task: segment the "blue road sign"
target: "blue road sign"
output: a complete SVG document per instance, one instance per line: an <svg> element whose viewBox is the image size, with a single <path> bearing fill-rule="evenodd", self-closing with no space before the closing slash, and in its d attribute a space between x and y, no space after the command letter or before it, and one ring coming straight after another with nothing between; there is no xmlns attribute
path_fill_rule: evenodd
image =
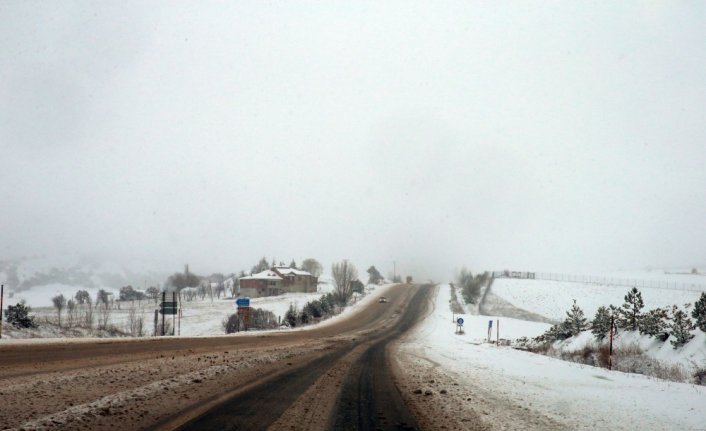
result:
<svg viewBox="0 0 706 431"><path fill-rule="evenodd" d="M464 322L464 319L459 317L457 320L457 324L462 326Z"/></svg>
<svg viewBox="0 0 706 431"><path fill-rule="evenodd" d="M489 320L488 328L490 328L488 329L492 328L493 324L493 321L491 320Z"/></svg>
<svg viewBox="0 0 706 431"><path fill-rule="evenodd" d="M236 301L236 305L239 307L249 307L250 305L250 298L238 298Z"/></svg>

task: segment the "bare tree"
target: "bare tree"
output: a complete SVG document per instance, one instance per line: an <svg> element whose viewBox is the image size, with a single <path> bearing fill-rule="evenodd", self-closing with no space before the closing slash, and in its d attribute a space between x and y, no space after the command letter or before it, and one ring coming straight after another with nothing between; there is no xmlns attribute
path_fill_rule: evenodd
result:
<svg viewBox="0 0 706 431"><path fill-rule="evenodd" d="M76 303L73 299L69 299L67 302L67 326L71 328L74 324L76 319Z"/></svg>
<svg viewBox="0 0 706 431"><path fill-rule="evenodd" d="M334 282L336 298L340 305L346 305L352 294L352 282L358 278L357 270L354 265L345 260L341 262L332 264L332 275Z"/></svg>
<svg viewBox="0 0 706 431"><path fill-rule="evenodd" d="M90 296L86 298L85 297L86 311L85 309L84 320L84 324L88 329L93 328L94 320L93 305Z"/></svg>
<svg viewBox="0 0 706 431"><path fill-rule="evenodd" d="M128 311L127 321L128 331L133 337L142 337L144 334L144 317L142 312L133 303Z"/></svg>
<svg viewBox="0 0 706 431"><path fill-rule="evenodd" d="M57 310L58 316L58 325L61 326L61 314L64 307L65 309L66 303L66 299L63 294L61 294L52 298L52 301L54 306Z"/></svg>
<svg viewBox="0 0 706 431"><path fill-rule="evenodd" d="M110 300L108 292L102 289L100 289L97 295L96 304L99 314L99 329L107 329L110 316L112 311L110 305Z"/></svg>

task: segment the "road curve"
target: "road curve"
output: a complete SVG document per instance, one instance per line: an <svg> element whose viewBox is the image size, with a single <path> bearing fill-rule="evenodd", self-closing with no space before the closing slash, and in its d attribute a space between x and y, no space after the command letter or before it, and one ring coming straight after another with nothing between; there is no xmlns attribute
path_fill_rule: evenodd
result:
<svg viewBox="0 0 706 431"><path fill-rule="evenodd" d="M306 421L305 429L398 429L385 424L415 426L402 402L401 414L380 415L379 410L392 411L385 403L396 390L386 367L385 348L387 343L413 324L425 303L427 289L416 286L397 285L388 290L389 304L370 304L350 317L305 331L286 331L263 334L199 338L155 338L132 341L111 340L71 343L51 343L0 346L0 385L4 404L0 412L0 428L43 428L80 430L127 429L171 429L208 428L204 418L230 415L235 405L240 419L227 419L233 426L215 421L213 429L276 429L291 421ZM372 409L350 409L347 403L360 385L370 394L361 405L372 405ZM355 428L345 428L346 418L361 415L368 418L359 421Z"/></svg>

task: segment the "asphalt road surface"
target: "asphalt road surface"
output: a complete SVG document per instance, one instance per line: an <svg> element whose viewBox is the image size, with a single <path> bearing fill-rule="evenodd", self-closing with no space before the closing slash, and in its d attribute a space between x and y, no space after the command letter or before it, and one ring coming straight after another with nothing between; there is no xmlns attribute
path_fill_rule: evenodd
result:
<svg viewBox="0 0 706 431"><path fill-rule="evenodd" d="M192 338L165 337L136 340L113 340L67 343L49 343L0 346L0 394L3 404L0 414L0 428L50 429L170 429L340 429L418 429L415 420L400 396L389 366L388 345L411 327L423 316L430 290L429 286L399 285L387 290L388 304L373 303L351 316L313 329L235 336Z"/></svg>

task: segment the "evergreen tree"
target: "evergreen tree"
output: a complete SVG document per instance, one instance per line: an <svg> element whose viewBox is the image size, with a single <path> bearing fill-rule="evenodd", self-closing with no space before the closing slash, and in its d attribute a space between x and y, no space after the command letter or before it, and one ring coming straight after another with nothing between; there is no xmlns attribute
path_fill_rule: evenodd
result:
<svg viewBox="0 0 706 431"><path fill-rule="evenodd" d="M17 328L35 328L39 326L34 321L34 317L28 315L32 308L28 307L23 301L13 306L10 304L5 312L7 322Z"/></svg>
<svg viewBox="0 0 706 431"><path fill-rule="evenodd" d="M364 293L364 285L361 281L357 280L355 280L351 282L351 288L352 292L358 293L360 294Z"/></svg>
<svg viewBox="0 0 706 431"><path fill-rule="evenodd" d="M609 309L604 306L599 307L593 320L591 324L591 330L597 340L603 340L609 333L611 326L611 314Z"/></svg>
<svg viewBox="0 0 706 431"><path fill-rule="evenodd" d="M383 280L383 276L380 273L375 267L374 265L369 268L368 268L367 272L369 276L368 284L373 284L377 285L378 284Z"/></svg>
<svg viewBox="0 0 706 431"><path fill-rule="evenodd" d="M540 338L544 338L544 341L553 342L559 340L564 340L568 338L572 335L568 328L565 323L554 325L547 330Z"/></svg>
<svg viewBox="0 0 706 431"><path fill-rule="evenodd" d="M263 256L256 265L251 268L251 274L255 274L271 268L266 258Z"/></svg>
<svg viewBox="0 0 706 431"><path fill-rule="evenodd" d="M310 309L305 306L302 310L299 316L299 320L302 324L306 325L306 324L310 323L312 317Z"/></svg>
<svg viewBox="0 0 706 431"><path fill-rule="evenodd" d="M567 331L573 336L577 335L588 328L587 320L584 316L584 312L581 308L577 306L576 300L573 300L573 304L571 309L567 312L567 316L564 322L564 326Z"/></svg>
<svg viewBox="0 0 706 431"><path fill-rule="evenodd" d="M699 300L694 304L694 308L692 311L692 316L695 320L696 325L701 331L706 332L706 292L702 292Z"/></svg>
<svg viewBox="0 0 706 431"><path fill-rule="evenodd" d="M294 304L290 304L290 306L286 314L285 315L285 320L288 324L292 328L296 327L298 319L298 313L297 309Z"/></svg>
<svg viewBox="0 0 706 431"><path fill-rule="evenodd" d="M625 302L620 309L620 317L618 320L618 326L625 329L634 331L639 329L639 321L642 317L641 310L644 306L641 294L637 288L633 287L624 298Z"/></svg>
<svg viewBox="0 0 706 431"><path fill-rule="evenodd" d="M296 269L297 269L297 267L296 263L294 259L292 259L292 261L290 263L289 268Z"/></svg>
<svg viewBox="0 0 706 431"><path fill-rule="evenodd" d="M680 309L675 304L672 309L672 322L669 326L670 330L670 334L673 338L670 342L675 349L682 346L694 337L694 335L690 333L695 327L688 315L688 309L691 305L686 303L685 307L686 311Z"/></svg>
<svg viewBox="0 0 706 431"><path fill-rule="evenodd" d="M654 337L662 341L666 341L669 336L667 329L667 325L666 321L668 318L668 314L666 310L661 308L658 308L651 310L642 317L639 327L640 333Z"/></svg>

